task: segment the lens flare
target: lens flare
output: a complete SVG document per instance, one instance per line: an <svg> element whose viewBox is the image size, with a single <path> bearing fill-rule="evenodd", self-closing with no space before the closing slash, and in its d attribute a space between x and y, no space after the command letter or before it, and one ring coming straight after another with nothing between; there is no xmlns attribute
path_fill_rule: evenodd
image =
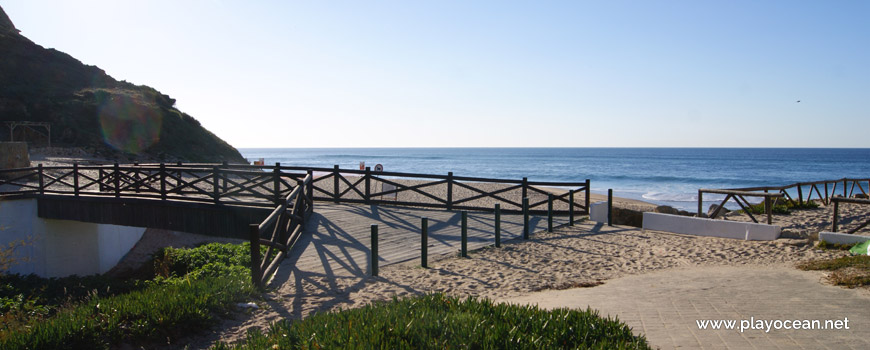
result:
<svg viewBox="0 0 870 350"><path fill-rule="evenodd" d="M129 96L121 94L112 94L99 103L98 111L100 124L105 143L118 150L134 154L138 154L145 150L159 140L162 123L162 117L155 107L137 101Z"/></svg>

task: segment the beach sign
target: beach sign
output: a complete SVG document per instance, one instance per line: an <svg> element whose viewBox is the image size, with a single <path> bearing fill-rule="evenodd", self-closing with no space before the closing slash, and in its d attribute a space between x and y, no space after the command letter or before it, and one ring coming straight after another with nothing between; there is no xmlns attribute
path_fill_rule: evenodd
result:
<svg viewBox="0 0 870 350"><path fill-rule="evenodd" d="M374 169L374 171L378 172L382 172L383 170L383 165L381 164L377 164Z"/></svg>

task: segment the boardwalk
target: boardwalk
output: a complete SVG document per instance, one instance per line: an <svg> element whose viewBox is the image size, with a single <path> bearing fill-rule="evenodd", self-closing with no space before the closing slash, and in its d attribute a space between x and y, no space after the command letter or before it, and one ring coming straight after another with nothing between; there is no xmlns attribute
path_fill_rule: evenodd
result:
<svg viewBox="0 0 870 350"><path fill-rule="evenodd" d="M392 206L329 204L318 203L306 226L306 231L289 256L281 265L273 283L280 283L286 279L288 273L295 270L330 276L362 276L370 274L369 257L371 237L370 225L379 224L379 267L413 260L419 261L421 244L420 233L421 218L428 217L429 237L428 252L430 259L445 255L458 254L460 249L461 211L434 210ZM494 213L468 212L468 250L494 245ZM502 240L522 239L523 216L502 214L501 218ZM530 216L531 233L547 229L547 216ZM568 217L554 217L554 226L567 223Z"/></svg>

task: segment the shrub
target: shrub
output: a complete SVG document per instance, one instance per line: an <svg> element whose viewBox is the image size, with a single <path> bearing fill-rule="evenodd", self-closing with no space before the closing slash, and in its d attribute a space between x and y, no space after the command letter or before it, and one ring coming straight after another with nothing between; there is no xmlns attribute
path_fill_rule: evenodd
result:
<svg viewBox="0 0 870 350"><path fill-rule="evenodd" d="M0 280L0 306L11 312L0 315L0 349L93 349L108 348L122 341L144 342L165 341L178 338L187 332L202 330L215 322L217 314L222 314L234 307L232 303L248 299L257 293L249 276L250 253L248 244L223 244L213 243L190 249L165 248L155 256L155 270L162 274L149 281L124 281L101 276L78 277L74 276L60 279L46 279L33 276L7 276Z"/></svg>
<svg viewBox="0 0 870 350"><path fill-rule="evenodd" d="M634 336L629 327L615 319L601 318L591 308L585 311L562 309L547 311L536 307L494 303L486 299L480 300L473 298L462 299L436 294L428 295L366 306L362 308L314 315L300 321L282 321L272 324L266 335L256 330L249 333L244 343L232 346L220 343L212 348L216 350L241 349L289 349L348 348L352 349L387 348L420 348L424 349L475 348L547 349L552 348L625 349L649 349L644 336Z"/></svg>
<svg viewBox="0 0 870 350"><path fill-rule="evenodd" d="M870 256L866 255L858 255L854 256L846 256L830 259L813 260L799 264L797 267L804 270L822 270L833 271L828 275L828 279L831 283L851 288L861 286L870 285Z"/></svg>
<svg viewBox="0 0 870 350"><path fill-rule="evenodd" d="M771 210L772 214L790 215L791 210L812 209L818 208L820 206L814 201L807 201L802 204L796 202L793 203L787 200L782 203L775 203ZM753 204L748 207L750 213L755 214L765 214L764 203ZM739 212L743 212L742 210Z"/></svg>

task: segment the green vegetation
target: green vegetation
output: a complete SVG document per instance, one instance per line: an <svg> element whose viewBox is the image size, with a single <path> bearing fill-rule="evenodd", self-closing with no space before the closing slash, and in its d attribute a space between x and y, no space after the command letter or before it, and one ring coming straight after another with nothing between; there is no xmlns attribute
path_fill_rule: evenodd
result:
<svg viewBox="0 0 870 350"><path fill-rule="evenodd" d="M273 324L265 335L258 331L251 331L244 343L234 346L219 344L212 349L218 350L241 349L404 349L412 348L433 349L467 348L476 349L498 349L502 348L521 349L580 348L589 349L649 349L644 336L634 336L629 327L615 319L601 319L593 309L584 311L564 309L549 311L530 306L495 304L488 299L479 300L474 298L462 299L435 294L361 307L363 308L313 315L301 321L283 321Z"/></svg>
<svg viewBox="0 0 870 350"><path fill-rule="evenodd" d="M820 206L814 201L807 201L802 204L796 203L798 202L793 203L787 200L781 203L774 203L772 210L772 214L790 215L791 210L812 209L818 208ZM748 209L750 213L755 214L765 214L764 203L760 203L758 204L750 205ZM741 210L739 212L743 213L745 211Z"/></svg>
<svg viewBox="0 0 870 350"><path fill-rule="evenodd" d="M827 242L823 240L821 240L818 244L818 248L826 250L849 250L857 244L840 244Z"/></svg>
<svg viewBox="0 0 870 350"><path fill-rule="evenodd" d="M190 249L166 248L155 255L153 280L120 280L99 276L46 279L30 276L3 276L0 280L0 348L5 349L106 349L123 342L146 344L176 339L188 333L201 330L213 324L219 316L233 310L235 302L247 300L257 293L250 281L249 266L249 243L236 245L213 243Z"/></svg>
<svg viewBox="0 0 870 350"><path fill-rule="evenodd" d="M828 278L831 283L851 288L870 285L870 256L866 255L856 255L854 256L847 256L831 259L814 260L799 264L797 267L803 270L821 270L832 271Z"/></svg>

